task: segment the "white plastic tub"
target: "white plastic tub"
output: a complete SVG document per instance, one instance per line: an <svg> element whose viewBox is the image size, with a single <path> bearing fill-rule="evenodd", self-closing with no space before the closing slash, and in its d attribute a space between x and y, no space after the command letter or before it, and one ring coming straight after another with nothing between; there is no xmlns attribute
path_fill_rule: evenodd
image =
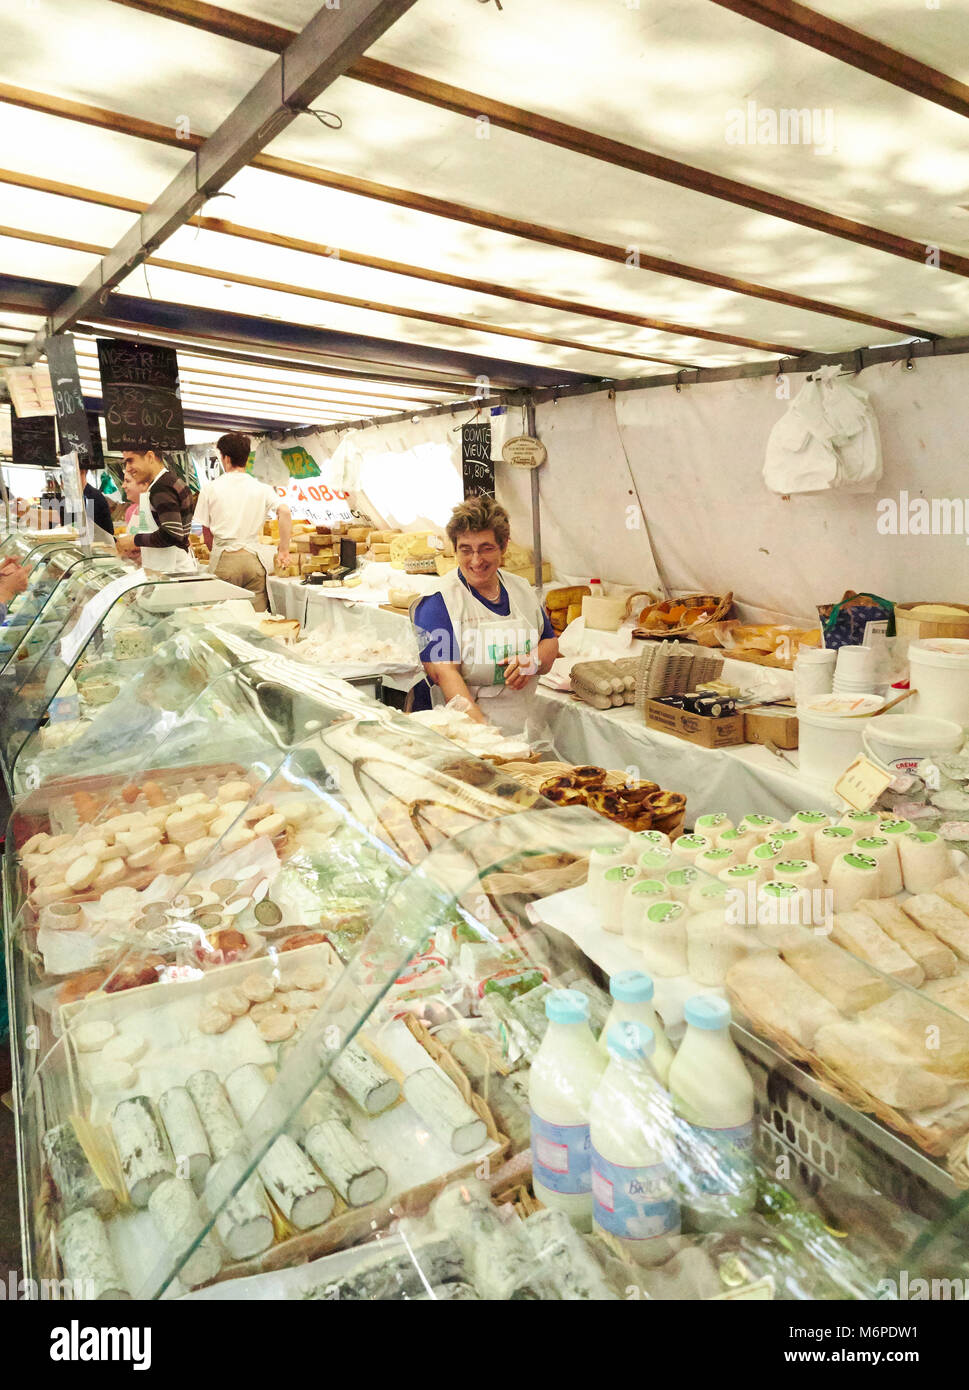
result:
<svg viewBox="0 0 969 1390"><path fill-rule="evenodd" d="M819 713L807 707L799 707L797 712L799 724L798 758L800 773L832 786L862 750L862 735L871 719L864 717L850 717Z"/></svg>
<svg viewBox="0 0 969 1390"><path fill-rule="evenodd" d="M952 720L905 714L895 716L891 715L864 721L863 745L867 754L893 772L912 772L922 758L945 756L960 749L965 738L962 725Z"/></svg>
<svg viewBox="0 0 969 1390"><path fill-rule="evenodd" d="M963 727L969 726L969 640L952 638L931 638L912 642L909 647L910 683L918 692L914 704L918 715L954 721Z"/></svg>

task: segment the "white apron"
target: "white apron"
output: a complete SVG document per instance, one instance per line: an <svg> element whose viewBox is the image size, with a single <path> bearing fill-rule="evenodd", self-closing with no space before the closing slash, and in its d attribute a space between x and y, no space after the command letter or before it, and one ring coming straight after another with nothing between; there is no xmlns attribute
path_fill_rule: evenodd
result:
<svg viewBox="0 0 969 1390"><path fill-rule="evenodd" d="M199 568L191 551L183 551L179 546L168 547L145 547L141 549L142 567L145 571L165 575L195 573ZM139 512L135 534L146 534L157 530L158 528L151 511L147 490L139 500Z"/></svg>
<svg viewBox="0 0 969 1390"><path fill-rule="evenodd" d="M522 578L499 571L501 581L509 597L510 611L506 618L492 613L461 580L459 569L455 569L443 579L440 591L445 603L461 658L461 673L473 698L480 706L487 719L507 735L522 737L535 701L537 683L534 679L522 690L512 690L504 684L504 668L498 664L504 657L536 655L543 624L542 607L531 586Z"/></svg>

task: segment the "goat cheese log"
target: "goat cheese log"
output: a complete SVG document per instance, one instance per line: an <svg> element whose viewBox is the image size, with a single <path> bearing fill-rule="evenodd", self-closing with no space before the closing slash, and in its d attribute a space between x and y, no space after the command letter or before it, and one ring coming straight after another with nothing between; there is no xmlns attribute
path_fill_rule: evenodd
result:
<svg viewBox="0 0 969 1390"><path fill-rule="evenodd" d="M103 1187L93 1171L72 1124L68 1121L52 1128L44 1134L42 1143L50 1174L58 1193L62 1217L67 1217L84 1207L93 1207L101 1216L108 1217L113 1213L116 1205L114 1194Z"/></svg>
<svg viewBox="0 0 969 1390"><path fill-rule="evenodd" d="M120 1102L115 1108L111 1123L122 1164L122 1170L132 1203L137 1207L146 1207L151 1193L156 1186L174 1174L174 1160L167 1146L150 1100L147 1096L137 1096Z"/></svg>
<svg viewBox="0 0 969 1390"><path fill-rule="evenodd" d="M176 1262L199 1236L205 1225L197 1198L188 1179L174 1177L163 1182L152 1191L148 1204L149 1213ZM223 1264L223 1253L217 1238L210 1229L202 1238L178 1270L178 1278L190 1289L215 1279Z"/></svg>
<svg viewBox="0 0 969 1390"><path fill-rule="evenodd" d="M98 1214L90 1207L80 1209L60 1223L56 1238L63 1266L65 1278L78 1284L81 1291L79 1296L87 1300L129 1300L131 1296L125 1287L110 1247L105 1229Z"/></svg>
<svg viewBox="0 0 969 1390"><path fill-rule="evenodd" d="M430 1066L407 1076L404 1083L404 1097L434 1135L455 1153L465 1155L473 1152L487 1142L488 1137L486 1124L464 1100L457 1088L443 1073Z"/></svg>
<svg viewBox="0 0 969 1390"><path fill-rule="evenodd" d="M159 1102L159 1110L176 1162L176 1172L184 1172L187 1164L187 1173L196 1194L203 1190L204 1180L212 1161L209 1144L195 1105L187 1090L182 1087L174 1087L162 1093Z"/></svg>
<svg viewBox="0 0 969 1390"><path fill-rule="evenodd" d="M274 1230L269 1206L256 1174L251 1174L225 1206L217 1220L217 1230L226 1248L234 1259L246 1259L265 1251L274 1241ZM201 1071L189 1078L186 1085L204 1129L215 1163L206 1174L205 1191L209 1197L217 1183L221 1186L220 1174L226 1172L222 1162L238 1140L241 1129L218 1077L212 1071ZM234 1155L229 1171L241 1177L245 1169L244 1160Z"/></svg>
<svg viewBox="0 0 969 1390"><path fill-rule="evenodd" d="M283 1215L298 1229L303 1230L319 1225L331 1215L335 1204L333 1194L291 1136L283 1133L272 1145L258 1165L259 1176ZM244 1125L252 1118L270 1089L269 1084L259 1067L254 1064L243 1064L226 1078L226 1090L237 1117Z"/></svg>
<svg viewBox="0 0 969 1390"><path fill-rule="evenodd" d="M362 1207L384 1196L388 1183L387 1173L370 1159L365 1150L346 1126L337 1120L327 1120L310 1127L302 1140L302 1147L349 1207Z"/></svg>
<svg viewBox="0 0 969 1390"><path fill-rule="evenodd" d="M397 1101L400 1095L400 1086L361 1045L355 1042L350 1042L332 1064L330 1074L337 1083L367 1115L376 1115L382 1113ZM324 1060L330 1055L323 1052Z"/></svg>

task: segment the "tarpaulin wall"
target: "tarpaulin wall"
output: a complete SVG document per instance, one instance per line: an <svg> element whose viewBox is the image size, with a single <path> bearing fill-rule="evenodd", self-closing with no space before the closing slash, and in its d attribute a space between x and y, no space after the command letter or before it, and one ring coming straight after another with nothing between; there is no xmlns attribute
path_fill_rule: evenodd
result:
<svg viewBox="0 0 969 1390"><path fill-rule="evenodd" d="M803 375L776 381L773 376L698 385L670 386L564 398L537 407L537 428L550 454L540 476L543 553L556 573L651 589L664 582L671 593L732 591L746 616L810 619L817 604L838 598L846 588L865 588L893 599L957 599L963 594L969 555L969 357L952 356L868 367L856 380L870 395L883 440L884 476L872 495L834 493L784 499L767 492L761 478L767 434L804 383ZM299 440L318 462L325 481L349 489L387 525L443 525L460 495L460 432L454 429L465 416L441 415L428 420L311 436ZM497 496L511 514L514 540L532 546L529 473L497 463ZM494 458L507 434L521 433L521 412L492 417ZM924 505L929 526L934 498L936 534L919 533L918 508ZM893 516L907 509L909 530Z"/></svg>

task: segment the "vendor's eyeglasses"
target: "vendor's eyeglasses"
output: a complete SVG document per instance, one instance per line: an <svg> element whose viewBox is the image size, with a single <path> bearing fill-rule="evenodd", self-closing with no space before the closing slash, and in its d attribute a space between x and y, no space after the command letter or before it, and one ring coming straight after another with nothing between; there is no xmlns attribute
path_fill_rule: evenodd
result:
<svg viewBox="0 0 969 1390"><path fill-rule="evenodd" d="M460 559L464 560L468 560L477 555L478 558L489 560L500 554L500 548L492 544L484 544L476 550L470 546L460 545L457 548L457 554Z"/></svg>

